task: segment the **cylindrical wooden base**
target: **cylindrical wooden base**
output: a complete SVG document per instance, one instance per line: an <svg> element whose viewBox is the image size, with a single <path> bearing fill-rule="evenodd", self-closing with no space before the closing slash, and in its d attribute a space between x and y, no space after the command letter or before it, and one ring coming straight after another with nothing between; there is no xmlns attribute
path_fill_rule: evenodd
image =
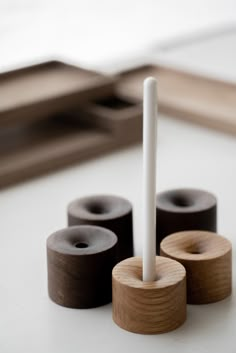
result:
<svg viewBox="0 0 236 353"><path fill-rule="evenodd" d="M178 261L185 267L187 275L187 303L192 304L201 304L212 303L223 299L231 294L232 282L232 254L231 243L225 238L214 233L201 231L186 231L173 234L165 238L161 244L161 255Z"/></svg>
<svg viewBox="0 0 236 353"><path fill-rule="evenodd" d="M157 216L157 254L159 254L160 247L160 243L164 237L177 232L188 230L202 230L216 232L217 230L217 201L214 195L206 191L194 189L176 189L163 192L157 195L157 210L156 208Z"/></svg>
<svg viewBox="0 0 236 353"><path fill-rule="evenodd" d="M118 196L104 195L95 195L78 199L71 202L68 207L68 226L87 224L100 226L108 229L114 232L118 238L117 253L117 262L121 261L126 258L133 256L133 231L132 208L132 204L127 200Z"/></svg>
<svg viewBox="0 0 236 353"><path fill-rule="evenodd" d="M142 282L142 258L138 257L134 257L124 260L115 266L112 273L112 289L113 311L113 319L117 325L126 330L136 333L147 334L164 333L175 329L185 321L186 317L186 273L184 267L179 263L175 261L161 257L156 257L156 263L157 279L153 282Z"/></svg>
<svg viewBox="0 0 236 353"><path fill-rule="evenodd" d="M76 226L57 231L50 236L47 241L48 284L48 290L50 298L59 305L72 308L88 308L100 306L110 302L112 292L111 277L112 269L115 264L117 238L115 234L108 230L100 227L90 226Z"/></svg>

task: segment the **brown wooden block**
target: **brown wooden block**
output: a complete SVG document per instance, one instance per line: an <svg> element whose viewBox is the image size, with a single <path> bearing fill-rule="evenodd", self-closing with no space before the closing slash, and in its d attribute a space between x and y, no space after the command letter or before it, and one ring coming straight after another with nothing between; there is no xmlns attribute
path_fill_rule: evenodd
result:
<svg viewBox="0 0 236 353"><path fill-rule="evenodd" d="M181 70L171 68L161 65L148 65L135 68L131 70L124 71L121 75L118 93L125 94L132 99L142 99L142 82L148 76L155 76L158 80L158 107L160 112L178 118L193 122L231 134L236 134L236 102L235 98L236 92L236 84L209 78L199 75L192 74Z"/></svg>
<svg viewBox="0 0 236 353"><path fill-rule="evenodd" d="M48 289L49 296L56 303L63 306L73 308L88 308L95 307L109 303L111 300L111 274L116 258L116 250L117 238L114 233L104 228L92 226L76 226L57 231L50 236L47 240Z"/></svg>
<svg viewBox="0 0 236 353"><path fill-rule="evenodd" d="M119 82L116 86L116 91L105 97L90 101L90 102L79 109L79 119L87 122L89 121L91 125L107 130L122 140L132 139L134 141L139 141L142 137L142 106L141 99L132 99L124 95L122 95L117 92L119 86Z"/></svg>
<svg viewBox="0 0 236 353"><path fill-rule="evenodd" d="M161 255L178 261L185 267L187 275L187 302L190 304L204 304L216 302L230 296L232 289L232 247L230 241L223 237L212 232L196 231L188 231L172 234L164 239L161 244Z"/></svg>
<svg viewBox="0 0 236 353"><path fill-rule="evenodd" d="M10 124L47 118L51 116L59 113L68 111L68 109L77 108L79 104L92 99L107 96L113 90L115 78L108 77L97 73L57 61L50 61L44 63L0 74L0 126L4 126Z"/></svg>
<svg viewBox="0 0 236 353"><path fill-rule="evenodd" d="M135 333L148 334L164 333L175 329L181 325L186 320L186 273L184 267L179 263L175 261L161 257L156 257L156 265L157 279L153 282L142 282L142 259L139 257L134 257L125 260L116 265L112 272L112 291L113 313L113 319L117 325L124 329Z"/></svg>
<svg viewBox="0 0 236 353"><path fill-rule="evenodd" d="M100 226L108 229L115 233L118 238L117 253L117 262L129 257L133 257L133 232L132 205L127 199L112 195L95 195L91 196L85 197L72 201L68 206L68 226L87 224Z"/></svg>
<svg viewBox="0 0 236 353"><path fill-rule="evenodd" d="M156 209L157 221L157 227L156 231L157 241L156 240L157 248L157 252L159 255L160 245L163 238L173 233L186 230L205 230L215 232L217 231L217 201L215 196L208 192L201 190L184 188L186 189L175 189L162 192L157 195L157 205Z"/></svg>

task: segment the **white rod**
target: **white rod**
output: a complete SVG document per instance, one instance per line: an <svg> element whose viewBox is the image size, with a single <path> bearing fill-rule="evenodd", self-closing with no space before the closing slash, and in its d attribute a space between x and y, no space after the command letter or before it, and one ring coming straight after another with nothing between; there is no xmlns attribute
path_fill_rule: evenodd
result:
<svg viewBox="0 0 236 353"><path fill-rule="evenodd" d="M150 77L145 79L144 83L143 102L143 231L144 235L143 248L143 281L156 281L156 158L157 124L157 82L155 78Z"/></svg>

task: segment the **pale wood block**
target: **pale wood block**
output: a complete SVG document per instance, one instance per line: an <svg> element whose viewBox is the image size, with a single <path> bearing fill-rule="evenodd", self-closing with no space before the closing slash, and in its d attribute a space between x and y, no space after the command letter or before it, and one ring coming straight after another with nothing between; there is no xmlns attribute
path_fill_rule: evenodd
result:
<svg viewBox="0 0 236 353"><path fill-rule="evenodd" d="M187 275L187 302L190 304L204 304L216 302L230 296L232 289L232 247L230 241L223 237L212 232L200 231L185 231L170 235L163 240L161 244L161 255L178 261L185 267Z"/></svg>
<svg viewBox="0 0 236 353"><path fill-rule="evenodd" d="M164 333L175 329L181 325L186 320L186 273L184 267L178 262L162 257L156 257L156 263L157 279L153 282L142 282L142 257L132 257L121 262L115 266L112 273L113 319L117 325L124 329L135 333L148 334Z"/></svg>

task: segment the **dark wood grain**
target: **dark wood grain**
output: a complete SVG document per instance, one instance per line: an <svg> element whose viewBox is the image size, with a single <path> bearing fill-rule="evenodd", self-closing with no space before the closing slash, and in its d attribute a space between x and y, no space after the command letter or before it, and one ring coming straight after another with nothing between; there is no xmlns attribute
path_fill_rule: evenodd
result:
<svg viewBox="0 0 236 353"><path fill-rule="evenodd" d="M159 255L160 243L163 238L170 234L187 230L203 230L215 232L217 231L217 201L214 195L206 191L195 189L189 189L175 189L166 191L158 194L157 197L157 206L156 210L157 218L157 252Z"/></svg>
<svg viewBox="0 0 236 353"><path fill-rule="evenodd" d="M120 261L126 258L133 256L133 231L132 208L131 204L127 199L112 195L95 195L78 199L71 202L68 207L68 225L70 226L82 224L87 224L100 226L109 229L115 233L118 238L117 261Z"/></svg>
<svg viewBox="0 0 236 353"><path fill-rule="evenodd" d="M116 262L116 252L117 238L115 234L108 230L100 227L92 226L76 226L60 230L50 235L47 241L48 288L50 298L59 305L72 308L90 308L100 306L110 302L112 290L111 285L111 277L112 269Z"/></svg>

